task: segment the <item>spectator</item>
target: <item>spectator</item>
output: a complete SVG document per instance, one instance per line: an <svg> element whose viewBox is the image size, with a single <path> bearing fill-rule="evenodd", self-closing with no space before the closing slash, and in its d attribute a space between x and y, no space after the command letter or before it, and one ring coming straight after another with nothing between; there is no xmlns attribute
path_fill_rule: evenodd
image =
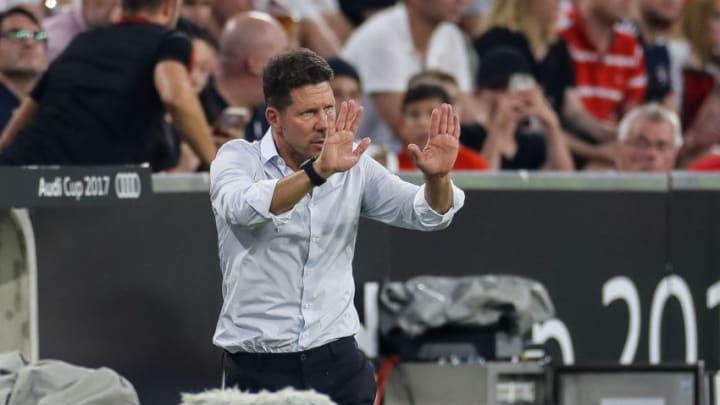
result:
<svg viewBox="0 0 720 405"><path fill-rule="evenodd" d="M645 101L651 101L660 102L674 110L678 109L677 101L672 88L672 67L670 50L666 39L675 24L682 15L685 0L638 0L636 9L634 23L629 24L637 36L643 50L646 64L647 86Z"/></svg>
<svg viewBox="0 0 720 405"><path fill-rule="evenodd" d="M48 54L50 61L54 60L78 34L87 30L102 26L108 25L118 20L122 16L121 4L121 0L82 0L80 7L44 20L43 25L48 34Z"/></svg>
<svg viewBox="0 0 720 405"><path fill-rule="evenodd" d="M337 14L330 11L327 4L319 4L326 2L323 0L284 0L283 4L285 4L290 15L294 20L296 27L296 33L292 39L293 45L305 47L314 51L325 57L332 57L337 56L341 48L341 41L329 23L330 20L335 24L341 23L343 19L339 19ZM277 2L279 0L264 0L269 3Z"/></svg>
<svg viewBox="0 0 720 405"><path fill-rule="evenodd" d="M513 48L498 47L487 52L478 72L477 80L476 99L479 112L482 117L481 122L473 127L466 127L462 137L466 145L482 151L492 170L520 169L569 171L573 169L573 164L558 117L543 95L542 91L532 78L532 69L526 58Z"/></svg>
<svg viewBox="0 0 720 405"><path fill-rule="evenodd" d="M212 6L213 4L212 0L184 0L181 11L181 16L191 21L198 26L206 30L209 30L213 22Z"/></svg>
<svg viewBox="0 0 720 405"><path fill-rule="evenodd" d="M574 86L575 80L573 68L565 41L557 38L556 25L559 13L559 0L506 0L494 2L487 24L489 28L485 33L474 40L473 44L482 64L485 52L497 46L512 47L525 56L531 65L533 74L538 82L542 85L548 99L558 112L562 110L565 91Z"/></svg>
<svg viewBox="0 0 720 405"><path fill-rule="evenodd" d="M217 142L222 143L232 138L242 137L250 141L260 139L269 127L266 120L262 87L262 72L269 60L287 47L287 36L281 25L266 13L252 11L235 16L227 23L220 39L219 64L215 73L201 94L201 101L207 116L213 127ZM247 116L243 118L239 111L246 111ZM234 110L227 109L235 106Z"/></svg>
<svg viewBox="0 0 720 405"><path fill-rule="evenodd" d="M404 147L397 155L400 170L418 170L408 151L408 147L413 144L423 148L427 142L430 129L431 117L433 110L437 109L443 104L451 104L451 99L442 86L430 84L420 84L413 87L409 87L403 99L402 106L403 121L400 128L399 137ZM483 157L477 152L461 145L458 151L458 155L452 170L486 170L490 167Z"/></svg>
<svg viewBox="0 0 720 405"><path fill-rule="evenodd" d="M338 111L342 102L352 100L358 105L362 105L362 87L359 75L352 65L340 58L330 58L327 61L334 74L330 82L336 102L336 108ZM396 156L387 147L371 144L366 153L392 172L398 171L398 164ZM361 130L366 121L362 120L360 126Z"/></svg>
<svg viewBox="0 0 720 405"><path fill-rule="evenodd" d="M212 4L211 11L211 16L209 24L206 28L210 31L214 38L220 38L221 35L227 21L235 15L238 14L250 11L253 9L253 0L211 0Z"/></svg>
<svg viewBox="0 0 720 405"><path fill-rule="evenodd" d="M412 75L426 68L438 68L451 73L458 81L463 92L469 94L472 88L472 81L469 58L463 35L457 26L452 23L459 19L468 2L464 0L407 0L380 12L357 29L346 43L341 55L358 69L367 95L371 98L371 102L366 103L367 135L372 136L375 144L394 144L392 134L398 132L402 117L401 106L406 84ZM466 100L457 100L462 104Z"/></svg>
<svg viewBox="0 0 720 405"><path fill-rule="evenodd" d="M177 29L185 34L191 39L193 54L192 67L190 71L190 76L193 88L198 95L207 85L210 77L214 71L217 64L219 45L207 30L206 30L185 17L181 17L178 22Z"/></svg>
<svg viewBox="0 0 720 405"><path fill-rule="evenodd" d="M625 112L644 101L646 85L645 67L642 49L634 36L619 29L616 24L630 17L630 2L626 0L578 0L575 4L575 9L571 11L567 25L559 34L568 44L576 79L576 88L580 99L586 111L592 116L613 128ZM570 132L579 136L570 143L575 153L588 160L586 168L593 169L608 169L614 160L612 141L616 140L614 131L599 133L578 129Z"/></svg>
<svg viewBox="0 0 720 405"><path fill-rule="evenodd" d="M649 172L664 173L673 169L678 151L682 144L682 136L679 118L675 112L655 103L637 107L626 115L620 123L618 137L618 150L616 156L616 164L617 170L625 172Z"/></svg>
<svg viewBox="0 0 720 405"><path fill-rule="evenodd" d="M42 73L47 68L46 39L46 33L41 30L39 21L34 15L21 7L13 7L0 15L0 128L4 128L10 120L21 100L28 95Z"/></svg>
<svg viewBox="0 0 720 405"><path fill-rule="evenodd" d="M720 127L717 122L720 115L720 91L718 87L720 83L720 8L720 0L695 0L687 4L683 21L683 31L690 45L691 51L690 60L686 61L683 73L682 108L682 123L685 130L683 147L678 158L678 167L685 167L709 153L720 141Z"/></svg>
<svg viewBox="0 0 720 405"><path fill-rule="evenodd" d="M6 164L120 164L150 162L152 166L158 150L169 148L163 129L163 110L168 111L176 127L206 165L212 161L216 151L210 137L210 131L190 82L187 67L190 61L191 45L186 36L168 28L177 22L179 2L175 0L123 0L124 18L121 23L88 31L79 35L53 64L40 80L2 135L0 162ZM154 170L165 169L154 165Z"/></svg>
<svg viewBox="0 0 720 405"><path fill-rule="evenodd" d="M218 44L208 31L197 25L185 17L180 17L177 26L178 31L185 33L191 40L193 52L193 60L190 71L190 77L192 88L198 96L207 85L217 63ZM181 135L168 124L165 129L172 144L175 148L169 156L172 163L167 165L172 167L167 171L178 173L196 172L201 166L201 161L187 142L181 140ZM171 118L166 115L166 121L171 125Z"/></svg>
<svg viewBox="0 0 720 405"><path fill-rule="evenodd" d="M333 71L334 75L330 82L336 102L336 107L339 107L341 102L345 101L354 100L356 104L361 105L362 97L362 88L359 75L354 67L343 59L337 58L331 58L326 60Z"/></svg>

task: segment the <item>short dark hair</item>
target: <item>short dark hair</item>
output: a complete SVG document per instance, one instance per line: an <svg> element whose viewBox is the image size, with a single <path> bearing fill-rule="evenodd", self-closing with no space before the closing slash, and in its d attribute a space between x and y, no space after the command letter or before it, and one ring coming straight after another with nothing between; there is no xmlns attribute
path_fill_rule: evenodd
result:
<svg viewBox="0 0 720 405"><path fill-rule="evenodd" d="M409 104L414 102L427 100L430 99L436 99L441 101L439 102L450 104L451 102L450 96L442 86L433 84L427 84L423 83L409 88L404 95L402 103L403 112Z"/></svg>
<svg viewBox="0 0 720 405"><path fill-rule="evenodd" d="M5 19L13 15L21 15L25 17L31 21L40 28L41 24L38 18L31 12L25 8L21 6L16 6L11 8L10 8L0 14L0 24L1 26Z"/></svg>
<svg viewBox="0 0 720 405"><path fill-rule="evenodd" d="M198 25L188 18L180 16L175 29L186 34L191 40L198 39L203 41L216 51L219 49L219 45L217 41L208 30Z"/></svg>
<svg viewBox="0 0 720 405"><path fill-rule="evenodd" d="M282 111L292 103L290 92L295 89L308 85L312 85L330 81L333 77L333 71L328 64L325 59L309 49L299 48L282 53L272 58L264 69L262 77L265 102L267 106L276 108Z"/></svg>
<svg viewBox="0 0 720 405"><path fill-rule="evenodd" d="M130 15L135 14L141 11L157 11L161 7L165 0L122 0L122 8L125 15Z"/></svg>
<svg viewBox="0 0 720 405"><path fill-rule="evenodd" d="M348 62L338 57L333 57L326 60L332 69L335 77L349 77L353 79L360 85L361 81L358 73L354 66Z"/></svg>

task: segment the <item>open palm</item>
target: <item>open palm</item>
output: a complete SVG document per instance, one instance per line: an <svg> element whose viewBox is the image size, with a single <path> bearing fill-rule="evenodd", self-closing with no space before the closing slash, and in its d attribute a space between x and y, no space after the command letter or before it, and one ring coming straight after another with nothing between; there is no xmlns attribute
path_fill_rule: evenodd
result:
<svg viewBox="0 0 720 405"><path fill-rule="evenodd" d="M443 104L438 108L434 109L432 113L427 144L421 149L418 145L412 144L408 146L408 151L416 166L427 176L443 175L449 173L452 169L458 154L460 129L459 118L458 114L454 112L453 107L448 104Z"/></svg>
<svg viewBox="0 0 720 405"><path fill-rule="evenodd" d="M357 163L362 155L370 144L370 139L366 138L361 141L357 148L353 149L356 133L360 123L363 111L362 107L356 106L355 101L351 101L342 103L336 120L333 112L328 113L328 129L323 148L318 158L318 163L322 171L331 174L337 172L342 172L350 169Z"/></svg>

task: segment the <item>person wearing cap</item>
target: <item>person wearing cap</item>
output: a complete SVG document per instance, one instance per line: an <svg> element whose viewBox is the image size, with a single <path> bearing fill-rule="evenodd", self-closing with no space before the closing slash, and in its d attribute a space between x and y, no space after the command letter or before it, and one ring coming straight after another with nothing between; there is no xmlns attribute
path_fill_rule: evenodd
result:
<svg viewBox="0 0 720 405"><path fill-rule="evenodd" d="M482 122L470 127L465 127L461 141L466 145L480 151L488 162L491 170L509 170L516 169L570 171L574 169L572 159L557 115L546 100L541 89L534 81L531 66L523 55L513 48L505 47L497 47L487 52L478 70L475 96Z"/></svg>
<svg viewBox="0 0 720 405"><path fill-rule="evenodd" d="M191 44L187 36L171 29L177 21L179 0L123 0L124 18L117 24L81 33L54 62L19 108L0 139L0 165L89 165L150 163L154 171L166 169L157 165L156 156L170 147L164 132L164 115L166 111L170 114L174 126L189 143L205 165L209 165L216 153L209 128L189 78L188 67L191 57Z"/></svg>

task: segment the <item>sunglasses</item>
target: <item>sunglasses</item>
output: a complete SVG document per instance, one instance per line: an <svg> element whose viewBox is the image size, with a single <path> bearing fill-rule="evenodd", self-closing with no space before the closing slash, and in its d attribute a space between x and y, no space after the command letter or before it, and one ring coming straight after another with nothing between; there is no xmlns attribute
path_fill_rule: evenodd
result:
<svg viewBox="0 0 720 405"><path fill-rule="evenodd" d="M22 41L28 39L33 40L39 42L43 42L47 41L47 33L44 31L39 31L33 32L22 30L13 30L0 34L0 37L5 38L12 41Z"/></svg>

